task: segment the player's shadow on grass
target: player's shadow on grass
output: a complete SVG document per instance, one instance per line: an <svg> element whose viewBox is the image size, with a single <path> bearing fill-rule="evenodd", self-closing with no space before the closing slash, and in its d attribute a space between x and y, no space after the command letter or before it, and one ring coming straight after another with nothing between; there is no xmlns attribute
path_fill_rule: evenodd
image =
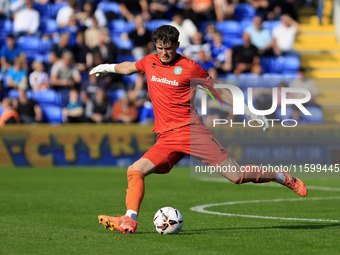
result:
<svg viewBox="0 0 340 255"><path fill-rule="evenodd" d="M339 227L340 223L336 223L320 224L314 223L316 224L300 225L279 226L263 227L245 227L225 228L214 228L206 229L186 230L182 230L179 234L186 235L191 235L205 233L209 232L224 231L244 230L271 229L303 229L314 230L326 228L331 227Z"/></svg>

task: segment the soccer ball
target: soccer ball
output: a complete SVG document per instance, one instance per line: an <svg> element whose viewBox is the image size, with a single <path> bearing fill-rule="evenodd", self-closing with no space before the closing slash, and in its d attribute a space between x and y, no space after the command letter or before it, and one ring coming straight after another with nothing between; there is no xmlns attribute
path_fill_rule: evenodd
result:
<svg viewBox="0 0 340 255"><path fill-rule="evenodd" d="M161 234L176 234L181 231L183 224L183 218L180 212L176 209L172 207L163 207L157 211L154 217L153 221L156 231Z"/></svg>

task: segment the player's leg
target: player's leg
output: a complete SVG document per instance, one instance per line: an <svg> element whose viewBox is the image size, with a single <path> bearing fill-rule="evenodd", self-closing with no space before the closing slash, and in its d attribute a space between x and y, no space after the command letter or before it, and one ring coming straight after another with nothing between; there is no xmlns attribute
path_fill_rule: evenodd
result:
<svg viewBox="0 0 340 255"><path fill-rule="evenodd" d="M275 172L276 171L265 170L258 166L254 165L249 165L241 167L227 152L225 149L216 138L212 132L203 125L192 125L190 129L190 154L198 158L203 162L208 164L211 166L220 166L220 174L236 184L240 184L248 182L259 183L263 183L273 181L275 181L291 189L298 194L302 196L307 196L307 190L303 182L300 180L283 171Z"/></svg>
<svg viewBox="0 0 340 255"><path fill-rule="evenodd" d="M127 172L127 176L128 186L126 190L126 209L127 207L126 215L130 217L134 220L137 221L138 212L144 196L145 189L145 185L144 178L148 175L154 173L156 168L154 164L147 158L143 157L129 166Z"/></svg>
<svg viewBox="0 0 340 255"><path fill-rule="evenodd" d="M302 196L307 196L307 189L305 185L301 180L282 170L277 172L263 169L259 166L253 165L248 165L240 168L239 164L231 157L229 157L219 164L220 167L226 171L221 171L220 174L236 184L240 184L249 182L258 183L263 183L273 181L277 182L291 189L299 195Z"/></svg>
<svg viewBox="0 0 340 255"><path fill-rule="evenodd" d="M128 187L126 190L126 204L127 210L125 215L121 216L113 217L105 215L99 215L98 218L99 222L112 231L116 230L120 231L124 233L134 233L137 227L137 218L139 209L143 199L144 195L145 188L144 177L154 172L156 168L154 164L150 160L146 158L141 158L128 167L127 176L128 183Z"/></svg>
<svg viewBox="0 0 340 255"><path fill-rule="evenodd" d="M183 153L178 152L171 147L172 139L171 130L166 134L160 135L155 145L143 155L143 157L128 167L127 175L128 183L128 187L126 191L126 204L127 210L124 216L113 217L102 215L98 216L99 222L111 230L117 230L126 233L134 233L137 227L137 220L139 209L143 199L145 187L144 181L144 177L153 173L168 173L175 164L184 157Z"/></svg>

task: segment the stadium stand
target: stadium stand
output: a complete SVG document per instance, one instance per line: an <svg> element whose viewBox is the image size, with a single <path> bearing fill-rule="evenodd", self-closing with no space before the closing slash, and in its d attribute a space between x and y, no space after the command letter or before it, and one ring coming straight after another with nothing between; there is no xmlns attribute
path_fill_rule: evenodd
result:
<svg viewBox="0 0 340 255"><path fill-rule="evenodd" d="M262 69L262 75L258 76L250 73L243 73L238 77L230 73L219 73L219 78L225 78L239 83L240 87L250 86L255 87L260 86L270 88L277 86L282 81L288 83L297 77L296 72L301 66L307 68L308 76L314 78L337 77L339 71L330 71L326 68L340 68L339 62L340 58L339 54L331 51L340 50L339 44L337 43L331 18L332 0L325 0L323 26L318 25L315 9L303 9L300 13L300 32L293 48L299 52L300 56L261 56L260 61ZM40 23L39 30L44 37L25 36L17 38L16 42L25 51L29 65L35 60L43 62L49 72L50 66L49 54L53 43L58 40L58 35L63 31L67 31L73 35L71 44L74 44L75 28L58 29L56 19L58 11L69 3L51 3L43 4L35 3L34 8L40 13ZM202 32L208 24L213 24L223 37L223 42L228 48L243 44L242 35L246 28L252 25L252 20L257 11L248 3L241 3L236 6L233 20L226 20L218 22L211 20L199 20L198 26ZM110 32L110 39L118 49L115 58L117 62L128 61L134 61L130 51L135 47L130 39L122 36L122 34L131 32L135 27L134 22L125 20L121 14L119 4L115 2L100 1L96 7L107 14L111 12L116 15L115 19L109 20L107 27ZM45 121L52 123L62 123L62 109L67 101L67 93L51 90L34 92L29 92L29 96L35 99L42 107ZM338 100L339 96L336 92L337 88L335 84L324 88L319 85L321 97L316 102L326 109L319 111L315 110L316 120L312 120L313 123L320 123L324 112L326 121L340 120L340 115L330 110L339 105ZM7 35L13 33L13 22L9 19L1 19L0 24L0 46L4 44ZM166 19L145 21L146 28L152 31L161 25L170 23L171 15ZM118 90L107 91L112 104L120 97L122 92ZM277 20L263 22L263 26L271 31L281 22ZM131 84L136 83L136 76L124 76L123 80L126 85L125 90ZM150 112L150 107L146 109L142 107L139 110L142 115L140 117L143 123L145 112ZM13 98L17 98L17 90L11 90L8 95ZM328 60L320 50L327 50ZM87 80L87 75L83 72L82 78ZM183 5L177 4L177 8L183 8ZM86 29L78 25L78 29ZM94 65L98 59L94 58Z"/></svg>

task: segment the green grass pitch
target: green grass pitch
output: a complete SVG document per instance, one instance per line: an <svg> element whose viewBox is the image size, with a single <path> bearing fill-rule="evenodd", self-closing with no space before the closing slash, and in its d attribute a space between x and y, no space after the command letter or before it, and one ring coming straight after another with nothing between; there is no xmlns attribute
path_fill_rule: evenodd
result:
<svg viewBox="0 0 340 255"><path fill-rule="evenodd" d="M245 184L241 185L195 179L190 178L189 168L176 167L168 175L151 175L146 178L146 193L140 212L138 229L134 235L124 235L119 232L111 232L98 223L97 214L125 214L126 171L120 168L98 168L0 168L0 254L196 254L340 254L340 222L310 222L273 219L243 218L193 212L190 208L199 205L232 201L244 201L299 198L296 194L282 186ZM305 179L306 184L312 187L306 200L249 204L241 204L210 207L210 211L239 214L246 214L279 217L326 219L340 220L340 179ZM159 235L154 229L152 220L156 211L163 206L172 206L178 208L184 217L184 227L178 235ZM324 200L308 200L314 197L329 197ZM329 190L321 190L314 187L329 187Z"/></svg>

